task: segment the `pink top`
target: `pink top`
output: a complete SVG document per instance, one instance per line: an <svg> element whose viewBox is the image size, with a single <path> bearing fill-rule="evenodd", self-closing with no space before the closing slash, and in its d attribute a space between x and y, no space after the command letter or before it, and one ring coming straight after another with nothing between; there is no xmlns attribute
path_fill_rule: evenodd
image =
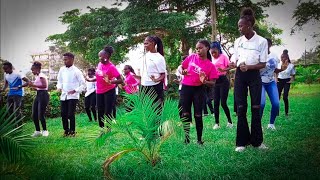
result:
<svg viewBox="0 0 320 180"><path fill-rule="evenodd" d="M102 64L100 61L99 63L96 72L96 93L98 94L102 94L116 87L116 84L111 84L107 83L104 79L104 75L107 75L109 80L112 80L119 76L120 76L120 74L114 65L110 62L106 63L108 64Z"/></svg>
<svg viewBox="0 0 320 180"><path fill-rule="evenodd" d="M198 86L202 85L201 81L200 80L200 72L204 72L205 73L208 80L218 79L218 73L214 65L209 59L205 60L201 60L198 54L190 54L182 63L182 67L183 69L187 69L188 73L184 77L182 81L182 84L185 85L194 86Z"/></svg>
<svg viewBox="0 0 320 180"><path fill-rule="evenodd" d="M40 75L35 76L35 78L34 85L39 86L41 86L42 85L41 78L44 78L46 82L47 85L46 88L35 88L38 90L48 90L48 83L47 76L45 74L41 73L38 74Z"/></svg>
<svg viewBox="0 0 320 180"><path fill-rule="evenodd" d="M213 61L212 62L215 66L217 70L219 76L224 75L226 75L227 72L226 71L222 72L219 71L218 68L225 69L229 66L230 62L228 57L226 55L222 54L221 53L217 59L213 58Z"/></svg>
<svg viewBox="0 0 320 180"><path fill-rule="evenodd" d="M135 75L131 72L127 74L125 78L125 80L126 86L123 87L126 92L126 93L131 94L136 93L138 91L138 87L139 83L134 77L133 75Z"/></svg>

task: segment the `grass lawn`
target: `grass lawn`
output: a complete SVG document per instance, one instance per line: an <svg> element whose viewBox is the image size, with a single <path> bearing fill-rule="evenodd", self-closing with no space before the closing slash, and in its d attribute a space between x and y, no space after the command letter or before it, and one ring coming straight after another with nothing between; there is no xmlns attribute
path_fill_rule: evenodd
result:
<svg viewBox="0 0 320 180"><path fill-rule="evenodd" d="M263 119L264 141L269 148L266 152L251 148L241 153L234 152L236 128L230 129L226 128L227 120L221 108L221 128L217 130L212 129L214 120L212 116L204 118L204 138L205 143L203 147L196 144L195 126L191 130L192 143L185 146L181 139L173 137L164 144L161 153L162 161L153 168L143 160L139 154L132 153L125 156L111 165L111 173L115 179L236 179L318 179L320 175L320 105L320 85L295 85L289 95L290 107L289 118L284 116L284 105L282 100L280 114L276 121L276 131L266 130L270 114L270 104L268 100ZM122 137L116 137L109 139L105 146L98 148L88 137L91 132L99 130L98 123L89 123L85 114L79 114L76 118L76 130L79 134L74 138L66 138L62 137L63 130L60 118L48 120L49 137L33 138L37 145L32 151L32 157L27 163L26 169L28 178L35 179L103 179L103 174L101 166L106 157L126 146L129 140ZM233 95L229 94L228 107L233 111ZM30 128L30 134L34 131L33 123L29 122L25 128ZM232 120L236 125L236 118L232 112Z"/></svg>

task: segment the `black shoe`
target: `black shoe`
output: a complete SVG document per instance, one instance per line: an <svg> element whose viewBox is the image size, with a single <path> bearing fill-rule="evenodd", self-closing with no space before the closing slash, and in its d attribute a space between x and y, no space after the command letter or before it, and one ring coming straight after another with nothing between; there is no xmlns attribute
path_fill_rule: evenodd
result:
<svg viewBox="0 0 320 180"><path fill-rule="evenodd" d="M65 137L69 136L69 131L65 130L63 134L63 137Z"/></svg>
<svg viewBox="0 0 320 180"><path fill-rule="evenodd" d="M203 145L204 143L204 141L197 141L198 146L199 145Z"/></svg>
<svg viewBox="0 0 320 180"><path fill-rule="evenodd" d="M76 133L75 131L70 131L69 136L71 137L75 137Z"/></svg>

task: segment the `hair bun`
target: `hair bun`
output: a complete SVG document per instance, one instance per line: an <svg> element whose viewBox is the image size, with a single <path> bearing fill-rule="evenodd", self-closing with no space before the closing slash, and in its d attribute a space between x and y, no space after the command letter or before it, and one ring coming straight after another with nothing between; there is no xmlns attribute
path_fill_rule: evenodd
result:
<svg viewBox="0 0 320 180"><path fill-rule="evenodd" d="M35 61L34 60L33 65L38 66L40 66L40 68L42 64L38 61Z"/></svg>
<svg viewBox="0 0 320 180"><path fill-rule="evenodd" d="M288 50L286 48L284 51L283 49L283 54L288 54Z"/></svg>
<svg viewBox="0 0 320 180"><path fill-rule="evenodd" d="M252 9L250 8L244 8L241 13L242 16L254 16L254 13Z"/></svg>

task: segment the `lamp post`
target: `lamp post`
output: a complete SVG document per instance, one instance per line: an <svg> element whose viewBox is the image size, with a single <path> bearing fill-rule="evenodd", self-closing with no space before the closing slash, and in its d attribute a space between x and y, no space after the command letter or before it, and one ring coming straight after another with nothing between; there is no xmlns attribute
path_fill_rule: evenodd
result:
<svg viewBox="0 0 320 180"><path fill-rule="evenodd" d="M306 37L305 39L305 50L304 55L305 53L304 60L305 63L304 63L306 67Z"/></svg>

